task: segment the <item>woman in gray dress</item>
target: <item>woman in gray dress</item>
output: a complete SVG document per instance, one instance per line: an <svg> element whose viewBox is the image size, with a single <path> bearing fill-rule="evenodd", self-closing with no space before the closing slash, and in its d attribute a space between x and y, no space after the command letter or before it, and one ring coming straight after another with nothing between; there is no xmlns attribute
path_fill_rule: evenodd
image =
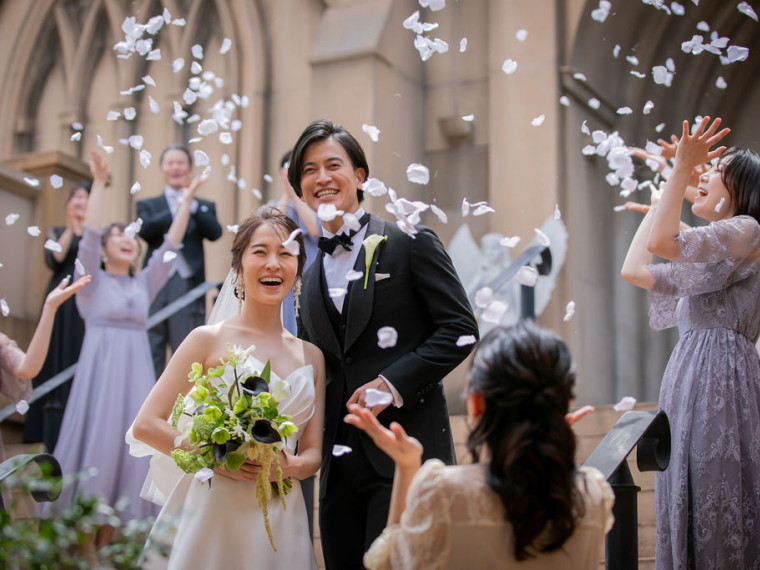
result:
<svg viewBox="0 0 760 570"><path fill-rule="evenodd" d="M103 228L101 220L108 167L99 153L92 151L90 165L93 183L85 219L84 234L79 247L78 260L92 276L92 282L76 295L77 306L85 322L86 330L78 365L54 454L61 464L65 476L96 468L97 474L66 487L56 503L63 505L70 501L75 492L100 496L112 507L123 496L130 500L121 514L125 520L156 514L156 510L152 504L138 497L148 469L148 460L131 458L123 437L155 382L155 378L146 327L150 302L168 279L174 252L178 249L186 229L194 194L202 180L196 178L184 191L172 225L166 235L163 246L156 251L142 271L134 272L140 249L137 240L122 224L111 224ZM96 538L96 547L109 543L112 527L103 527Z"/></svg>
<svg viewBox="0 0 760 570"><path fill-rule="evenodd" d="M711 123L706 116L690 135L688 122L684 122L673 169L659 196L653 196L652 206L639 227L625 259L622 274L627 281L650 291L650 324L657 330L678 325L681 337L670 358L662 382L659 403L670 419L673 442L669 469L656 475L657 568L760 568L760 360L754 344L760 334L760 157L750 150L711 148L728 133L728 129L719 130L720 118ZM679 225L682 201L693 170L714 159L718 161L700 176L692 212L710 223L705 226L682 230ZM670 262L651 265L653 254Z"/></svg>

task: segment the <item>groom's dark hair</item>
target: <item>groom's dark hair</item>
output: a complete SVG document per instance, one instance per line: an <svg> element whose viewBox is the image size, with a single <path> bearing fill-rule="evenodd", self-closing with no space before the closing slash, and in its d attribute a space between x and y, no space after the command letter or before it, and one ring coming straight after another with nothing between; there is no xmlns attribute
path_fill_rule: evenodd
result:
<svg viewBox="0 0 760 570"><path fill-rule="evenodd" d="M310 145L331 138L342 146L352 163L354 169L363 168L366 180L369 175L369 168L364 151L359 142L345 129L340 125L334 123L328 119L322 119L313 122L303 131L293 149L288 170L288 180L299 198L302 198L302 190L300 185L305 152ZM357 188L357 196L360 203L364 200L364 191Z"/></svg>

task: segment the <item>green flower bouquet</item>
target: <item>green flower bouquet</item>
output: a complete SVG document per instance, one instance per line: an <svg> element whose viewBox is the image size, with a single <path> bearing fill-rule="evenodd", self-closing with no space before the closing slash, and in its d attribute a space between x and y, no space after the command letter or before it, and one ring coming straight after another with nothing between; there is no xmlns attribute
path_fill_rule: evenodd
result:
<svg viewBox="0 0 760 570"><path fill-rule="evenodd" d="M211 483L215 467L224 467L230 471L237 471L248 457L262 464L256 480L256 495L262 511L271 546L276 552L268 517L268 503L273 493L278 495L285 509L285 496L291 489L291 480L283 479L278 454L282 447L282 440L293 435L298 427L290 421L290 416L279 414L278 406L289 394L290 387L286 381L278 379L270 380L270 361L259 371L248 365L248 357L255 347L245 350L239 347L228 348L220 366L204 371L201 363L195 362L187 378L195 385L186 397L179 395L172 412L171 426L179 431L171 457L183 471L194 474L199 481ZM186 450L179 447L187 439L194 449ZM270 473L273 469L277 480L270 483Z"/></svg>

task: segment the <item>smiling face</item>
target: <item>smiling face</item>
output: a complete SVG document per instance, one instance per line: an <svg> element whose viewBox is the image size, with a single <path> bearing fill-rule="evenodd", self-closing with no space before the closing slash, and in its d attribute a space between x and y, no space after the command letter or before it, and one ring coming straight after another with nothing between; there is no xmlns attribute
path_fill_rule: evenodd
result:
<svg viewBox="0 0 760 570"><path fill-rule="evenodd" d="M331 137L313 143L305 149L302 165L300 185L304 201L316 212L321 204L332 204L339 210L353 214L359 207L359 199L356 191L361 188L366 176L364 169L355 167L342 145ZM326 228L333 233L337 232L343 224L342 217L338 217L329 222L323 222Z"/></svg>
<svg viewBox="0 0 760 570"><path fill-rule="evenodd" d="M698 193L692 206L692 212L699 217L712 222L728 218L734 215L734 207L731 195L723 180L722 171L724 165L720 162L699 177L698 189Z"/></svg>
<svg viewBox="0 0 760 570"><path fill-rule="evenodd" d="M124 232L123 228L117 225L113 225L105 239L103 250L103 255L106 265L106 270L116 273L123 274L128 274L131 268L135 263L139 255L139 245L136 239L128 237Z"/></svg>
<svg viewBox="0 0 760 570"><path fill-rule="evenodd" d="M166 185L176 190L183 188L190 182L190 176L192 169L189 158L184 151L176 149L168 149L164 154L160 164L160 168Z"/></svg>
<svg viewBox="0 0 760 570"><path fill-rule="evenodd" d="M71 195L67 203L67 216L70 218L75 218L83 220L85 216L89 195L85 188L79 187Z"/></svg>
<svg viewBox="0 0 760 570"><path fill-rule="evenodd" d="M279 226L264 222L256 228L246 249L241 258L241 266L245 288L245 303L256 302L269 305L281 303L293 286L297 275L299 262L298 257L289 252L282 244L288 237L287 233Z"/></svg>

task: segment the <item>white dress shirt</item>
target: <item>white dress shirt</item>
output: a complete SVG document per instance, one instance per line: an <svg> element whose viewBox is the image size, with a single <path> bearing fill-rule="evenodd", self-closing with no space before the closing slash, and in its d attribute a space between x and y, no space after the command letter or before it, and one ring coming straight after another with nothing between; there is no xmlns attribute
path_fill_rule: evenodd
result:
<svg viewBox="0 0 760 570"><path fill-rule="evenodd" d="M181 250L178 250L170 275L173 275L176 271L184 280L192 277L194 273L186 259L182 255ZM165 186L164 194L169 205L173 220L180 204L181 192L176 190L169 186ZM196 213L198 206L198 202L194 198L191 208L191 213Z"/></svg>

